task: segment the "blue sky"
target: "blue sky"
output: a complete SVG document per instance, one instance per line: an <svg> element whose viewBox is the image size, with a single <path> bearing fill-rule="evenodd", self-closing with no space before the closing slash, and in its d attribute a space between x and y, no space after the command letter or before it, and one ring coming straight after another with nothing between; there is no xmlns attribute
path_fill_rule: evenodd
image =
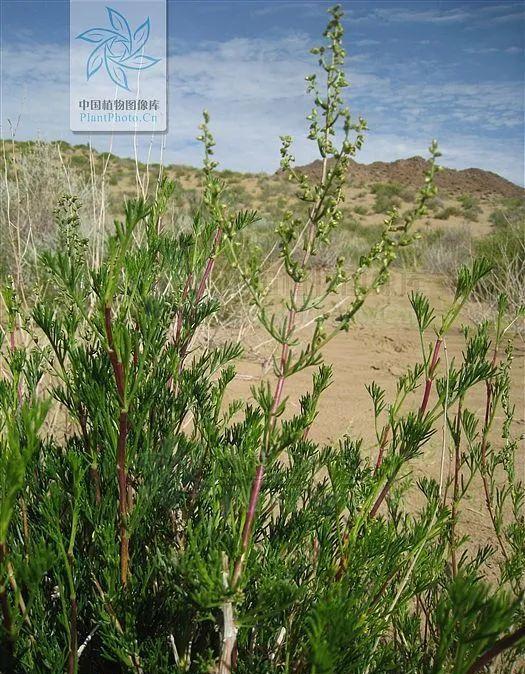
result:
<svg viewBox="0 0 525 674"><path fill-rule="evenodd" d="M391 160L425 153L432 137L439 140L445 165L457 168L474 166L495 171L516 182L524 184L524 88L523 79L525 20L525 3L502 0L498 2L423 0L407 2L362 1L344 2L348 77L353 86L347 92L352 111L367 118L370 130L360 161ZM296 139L296 156L299 163L315 159L315 149L306 141L304 116L310 104L304 93L304 76L314 70L314 61L307 51L319 41L329 2L294 0L184 0L168 3L169 133L164 137L141 137L138 142L141 155L150 154L151 159L196 165L200 163L200 148L194 139L202 108L209 109L217 142L217 156L224 168L255 171L274 171L278 165L279 134L292 134ZM90 139L68 131L69 3L61 0L0 0L2 37L1 108L2 136L10 136L10 123L16 126L16 138L62 139L82 144ZM90 138L95 148L130 156L133 152L132 136L109 137L93 134Z"/></svg>

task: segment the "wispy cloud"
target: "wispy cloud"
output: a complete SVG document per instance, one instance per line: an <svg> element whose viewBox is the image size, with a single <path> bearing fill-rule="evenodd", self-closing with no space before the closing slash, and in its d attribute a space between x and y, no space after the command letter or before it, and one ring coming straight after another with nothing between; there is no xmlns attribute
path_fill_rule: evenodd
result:
<svg viewBox="0 0 525 674"><path fill-rule="evenodd" d="M353 42L353 46L359 47L363 47L380 45L381 41L373 39L361 39Z"/></svg>
<svg viewBox="0 0 525 674"><path fill-rule="evenodd" d="M278 2L269 2L266 0L255 0L251 9L251 15L260 17L283 14L291 9L292 11L299 12L304 16L317 18L326 14L326 10L331 6L330 0L282 0Z"/></svg>
<svg viewBox="0 0 525 674"><path fill-rule="evenodd" d="M476 2L469 2L457 7L448 6L440 3L435 6L424 8L425 3L413 3L412 5L393 3L389 6L383 7L375 7L373 3L366 7L355 8L350 4L347 14L347 22L360 23L376 21L410 24L430 24L441 25L467 23L470 25L474 23L488 25L506 23L514 21L524 21L525 9L517 4L496 4L484 6Z"/></svg>
<svg viewBox="0 0 525 674"><path fill-rule="evenodd" d="M471 54L484 54L499 53L504 50L494 47L470 47L463 49L464 53Z"/></svg>
<svg viewBox="0 0 525 674"><path fill-rule="evenodd" d="M437 24L462 22L469 19L471 15L468 11L461 9L432 9L417 11L413 11L407 9L392 7L393 8L378 9L373 12L375 16L387 21L418 23L439 23Z"/></svg>
<svg viewBox="0 0 525 674"><path fill-rule="evenodd" d="M286 132L296 137L294 152L299 163L311 161L315 156L315 147L305 139L306 123L304 117L312 104L304 93L304 76L314 69L314 62L308 51L314 42L307 32L297 31L291 33L257 38L236 37L228 40L185 42L179 39L171 44L169 64L170 117L168 137L155 139L156 144L166 143L165 159L170 163L200 164L201 147L194 139L203 108L209 108L217 141L217 156L224 167L250 171L275 171L279 158L279 136ZM478 82L461 79L452 67L435 58L392 61L391 55L378 48L382 42L364 34L351 43L352 50L364 48L366 53L349 57L350 97L353 111L368 118L371 131L361 159L365 161L388 160L425 153L431 139L437 136L444 151L444 164L457 168L472 166L494 170L517 182L523 182L523 151L516 139L522 137L523 119L522 82L488 79ZM68 88L67 49L60 45L23 42L17 45L4 45L4 61L2 125L4 133L8 133L6 120L22 115L19 132L21 137L64 138L73 142L85 142L86 138L68 133ZM124 155L133 154L132 138L120 135L113 140L114 151ZM108 137L93 135L93 144L101 150L108 149ZM437 69L444 73L440 83L433 82ZM140 142L144 149L151 139L142 137ZM55 64L50 74L49 63Z"/></svg>
<svg viewBox="0 0 525 674"><path fill-rule="evenodd" d="M406 23L410 24L415 23L433 23L437 24L458 23L469 20L472 16L468 9L454 8L433 9L435 8L424 9L421 2L412 8L392 3L389 7L378 7L371 3L368 6L360 7L349 6L347 10L346 22L356 24L376 21L387 22Z"/></svg>

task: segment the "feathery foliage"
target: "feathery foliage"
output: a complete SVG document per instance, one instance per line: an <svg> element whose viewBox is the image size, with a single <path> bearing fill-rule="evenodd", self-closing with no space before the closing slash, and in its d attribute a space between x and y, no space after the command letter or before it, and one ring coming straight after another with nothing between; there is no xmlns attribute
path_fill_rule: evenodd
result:
<svg viewBox="0 0 525 674"><path fill-rule="evenodd" d="M460 270L453 302L440 319L424 295L411 296L422 357L400 378L392 400L375 382L370 385L378 452L370 460L359 438L346 436L333 446L320 447L308 437L324 390L331 384L332 368L323 361L323 347L336 335L347 330L371 293L382 290L397 252L418 238L414 226L434 194L435 161L413 207L402 215L395 207L387 213L380 236L354 270L341 258L321 288L310 275L309 261L327 246L342 220L343 187L350 159L363 145L366 122L354 119L345 105L341 9L332 8L323 46L316 48L321 75L306 78L314 100L308 136L322 155L322 176L317 183L294 168L291 137L282 137L282 165L307 208L306 219L286 211L277 230L282 267L290 288L280 311L270 299L262 277L238 261L238 234L257 220L255 212L231 212L213 157L213 141L206 112L200 135L205 151L202 197L189 232L173 235L162 226L175 187L167 180L160 182L155 199L127 201L100 264L94 264L80 230L76 197L63 196L57 210L58 246L41 257L46 273L38 300L26 311L11 283L2 292L7 315L0 394L0 670L19 673L260 673L365 674L391 672L479 673L498 659L500 671L510 671L524 644L523 588L525 564L524 488L514 468L517 448L509 389L512 354L503 296L496 321L466 329L462 358L443 365L440 355L465 302L490 269L484 259ZM273 380L253 389L253 401L224 403L242 347L235 343L196 348L195 335L219 308L209 289L216 259L224 254L246 283L263 327L278 347ZM444 423L454 449L451 474L436 482L425 477L414 484L410 465ZM479 549L457 533L468 491L482 485L495 546ZM293 413L287 403L287 380L306 368L312 370L312 384ZM354 295L336 316L330 300L350 279ZM487 393L484 413L470 403L471 390L482 385ZM297 330L300 315L314 314L314 330L305 336ZM410 484L420 492L420 508L409 508L405 498Z"/></svg>

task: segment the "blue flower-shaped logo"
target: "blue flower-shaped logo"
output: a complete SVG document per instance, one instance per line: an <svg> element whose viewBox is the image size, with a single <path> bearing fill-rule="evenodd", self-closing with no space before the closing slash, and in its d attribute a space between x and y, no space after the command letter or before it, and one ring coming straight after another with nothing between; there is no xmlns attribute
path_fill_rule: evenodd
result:
<svg viewBox="0 0 525 674"><path fill-rule="evenodd" d="M86 71L88 80L104 66L107 73L113 82L118 86L129 91L128 81L126 70L144 70L153 66L161 60L144 54L144 48L149 38L150 30L150 22L149 17L132 33L130 25L124 16L113 8L106 7L112 28L92 28L78 35L76 39L80 39L97 45L88 58Z"/></svg>

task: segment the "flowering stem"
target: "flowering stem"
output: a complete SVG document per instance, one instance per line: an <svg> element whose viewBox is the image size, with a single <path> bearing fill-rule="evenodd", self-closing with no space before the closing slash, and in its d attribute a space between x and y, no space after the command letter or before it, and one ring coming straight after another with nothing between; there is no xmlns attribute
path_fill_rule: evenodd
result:
<svg viewBox="0 0 525 674"><path fill-rule="evenodd" d="M282 343L279 372L268 419L262 451L259 456L259 461L251 488L249 504L241 539L241 553L235 564L232 580L232 586L235 587L241 575L245 557L251 536L257 506L265 471L265 459L269 449L271 435L275 427L278 409L282 398L286 376L286 369L290 350L289 341L295 328L295 324L297 312L295 308L299 291L299 282L295 280L292 293L292 299L288 314L286 336ZM308 259L311 247L311 236L309 232L308 240L302 262L304 267ZM316 208L315 206L308 223L310 227L313 226ZM325 167L323 173L323 183L325 178ZM327 165L325 160L323 166Z"/></svg>
<svg viewBox="0 0 525 674"><path fill-rule="evenodd" d="M291 294L286 327L286 332L282 342L278 377L271 406L269 411L262 448L259 454L258 463L251 487L247 512L241 536L241 551L235 563L232 576L231 587L235 589L242 575L246 555L252 535L256 512L265 473L265 463L270 447L271 437L275 427L279 408L282 398L290 353L290 341L295 328L297 313L297 301L300 285L299 281L295 279ZM315 237L315 228L321 206L327 190L326 184L327 159L324 157L321 184L325 189L311 209L305 229L305 239L304 252L301 264L303 269L310 257ZM224 641L221 653L220 668L220 674L224 672L223 663L229 663L230 667L234 666L232 659L235 651L237 639L237 628L233 615L231 624L235 630L231 639Z"/></svg>

